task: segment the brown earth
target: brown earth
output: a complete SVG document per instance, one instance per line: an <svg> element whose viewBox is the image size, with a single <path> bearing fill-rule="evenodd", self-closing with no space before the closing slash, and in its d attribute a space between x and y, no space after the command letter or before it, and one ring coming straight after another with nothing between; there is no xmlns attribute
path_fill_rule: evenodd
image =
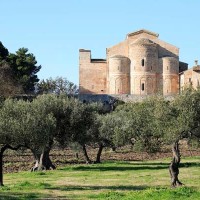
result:
<svg viewBox="0 0 200 200"><path fill-rule="evenodd" d="M125 146L127 147L120 148L115 151L110 150L112 149L107 148L102 152L102 156L101 158L102 162L107 161L137 161L154 160L164 158L169 158L169 162L172 155L171 150L169 147L162 151L158 153L150 154L149 154L145 152L134 152L130 146ZM4 157L4 172L6 173L22 171L26 171L30 170L33 166L34 164L34 160L32 154L28 151L22 152L6 151ZM53 149L50 154L50 156L53 162L56 166L56 167L60 167L72 164L78 164L85 163L83 155L81 152L78 152L78 159L75 155L75 152L70 149ZM182 144L181 147L181 152L182 156L200 156L200 149L189 149L187 145ZM94 149L90 147L87 147L89 156L93 160L95 160L97 149Z"/></svg>

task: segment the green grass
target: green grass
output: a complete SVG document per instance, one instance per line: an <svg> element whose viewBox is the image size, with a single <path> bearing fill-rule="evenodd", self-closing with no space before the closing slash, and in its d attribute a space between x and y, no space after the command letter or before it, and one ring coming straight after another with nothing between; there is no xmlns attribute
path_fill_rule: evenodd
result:
<svg viewBox="0 0 200 200"><path fill-rule="evenodd" d="M0 199L41 199L54 198L77 199L126 200L136 199L147 200L169 200L178 199L183 200L200 199L200 157L193 157L191 158L183 158L180 170L180 180L186 185L175 189L170 188L170 180L168 170L169 159L155 161L141 162L108 162L96 165L79 165L69 166L52 171L40 172L25 172L5 174L4 181L5 186L0 188Z"/></svg>

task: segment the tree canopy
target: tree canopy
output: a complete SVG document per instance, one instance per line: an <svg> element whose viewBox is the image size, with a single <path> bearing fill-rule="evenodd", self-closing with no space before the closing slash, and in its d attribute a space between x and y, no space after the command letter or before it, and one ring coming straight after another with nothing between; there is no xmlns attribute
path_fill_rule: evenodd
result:
<svg viewBox="0 0 200 200"><path fill-rule="evenodd" d="M110 110L110 112L105 112L103 103L84 103L70 96L68 97L65 93L59 94L47 94L39 95L31 101L14 100L10 99L0 102L0 143L1 147L0 156L0 163L2 163L3 153L7 148L15 149L20 146L31 150L35 158L36 164L33 169L40 168L49 169L54 167L50 160L49 153L54 143L58 146L67 147L72 143L78 144L81 148L88 163L92 162L87 153L87 146L98 148L97 157L95 162L100 162L101 151L105 147L120 147L129 144L133 145L133 148L139 151L151 153L159 152L165 145L171 145L173 154L170 166L170 173L173 187L183 184L178 179L180 159L179 141L184 138L189 139L195 139L198 143L200 136L199 132L200 126L200 89L194 90L190 88L178 95L172 100L168 101L160 96L150 97L140 102L131 102L116 106L115 110Z"/></svg>
<svg viewBox="0 0 200 200"><path fill-rule="evenodd" d="M13 71L14 75L15 78L22 87L25 93L29 93L34 91L35 89L35 85L39 80L37 74L41 68L41 65L37 66L37 62L35 56L31 53L29 53L27 48L20 48L17 52L16 50L16 54L11 53L8 57L8 61Z"/></svg>
<svg viewBox="0 0 200 200"><path fill-rule="evenodd" d="M60 94L64 94L73 95L77 93L78 91L78 86L73 83L66 78L62 77L56 77L55 79L51 78L44 80L44 79L40 81L37 85L37 93L40 94L46 94L51 93Z"/></svg>
<svg viewBox="0 0 200 200"><path fill-rule="evenodd" d="M6 60L8 55L9 55L8 49L4 47L4 46L0 40L0 63L2 60Z"/></svg>
<svg viewBox="0 0 200 200"><path fill-rule="evenodd" d="M55 132L56 122L55 124L55 119L51 113L46 113L44 109L36 102L30 102L21 100L17 101L17 100L8 99L1 104L0 113L0 185L3 185L2 160L4 151L9 148L12 149L17 149L20 147L31 149L41 154L44 150L46 145L50 139L52 134Z"/></svg>

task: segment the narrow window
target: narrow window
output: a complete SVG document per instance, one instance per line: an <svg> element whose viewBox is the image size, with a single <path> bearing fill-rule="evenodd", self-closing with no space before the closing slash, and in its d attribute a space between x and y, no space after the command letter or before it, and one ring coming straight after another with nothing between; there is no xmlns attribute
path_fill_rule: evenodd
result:
<svg viewBox="0 0 200 200"><path fill-rule="evenodd" d="M143 58L141 62L142 66L144 66L144 60Z"/></svg>
<svg viewBox="0 0 200 200"><path fill-rule="evenodd" d="M144 83L142 83L142 88L141 88L143 92L144 90Z"/></svg>
<svg viewBox="0 0 200 200"><path fill-rule="evenodd" d="M199 80L197 80L197 85L199 88Z"/></svg>
<svg viewBox="0 0 200 200"><path fill-rule="evenodd" d="M191 83L191 78L189 78L189 83Z"/></svg>
<svg viewBox="0 0 200 200"><path fill-rule="evenodd" d="M167 69L168 71L168 67L167 65Z"/></svg>
<svg viewBox="0 0 200 200"><path fill-rule="evenodd" d="M118 72L120 70L118 65Z"/></svg>

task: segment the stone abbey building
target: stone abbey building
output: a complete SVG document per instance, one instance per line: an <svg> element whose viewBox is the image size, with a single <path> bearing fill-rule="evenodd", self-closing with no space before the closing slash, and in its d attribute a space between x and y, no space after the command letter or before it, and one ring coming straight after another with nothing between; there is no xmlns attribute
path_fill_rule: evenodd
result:
<svg viewBox="0 0 200 200"><path fill-rule="evenodd" d="M163 41L158 38L159 35L153 32L145 30L140 30L127 34L127 35L125 40L111 47L106 49L106 59L91 59L91 51L82 49L79 50L79 89L80 94L97 94L120 95L124 94L142 96L150 95L159 93L168 96L177 94L183 86L193 83L196 88L199 84L200 77L199 73L200 69L196 62L196 66L189 70L187 64L179 61L179 48L175 46Z"/></svg>

